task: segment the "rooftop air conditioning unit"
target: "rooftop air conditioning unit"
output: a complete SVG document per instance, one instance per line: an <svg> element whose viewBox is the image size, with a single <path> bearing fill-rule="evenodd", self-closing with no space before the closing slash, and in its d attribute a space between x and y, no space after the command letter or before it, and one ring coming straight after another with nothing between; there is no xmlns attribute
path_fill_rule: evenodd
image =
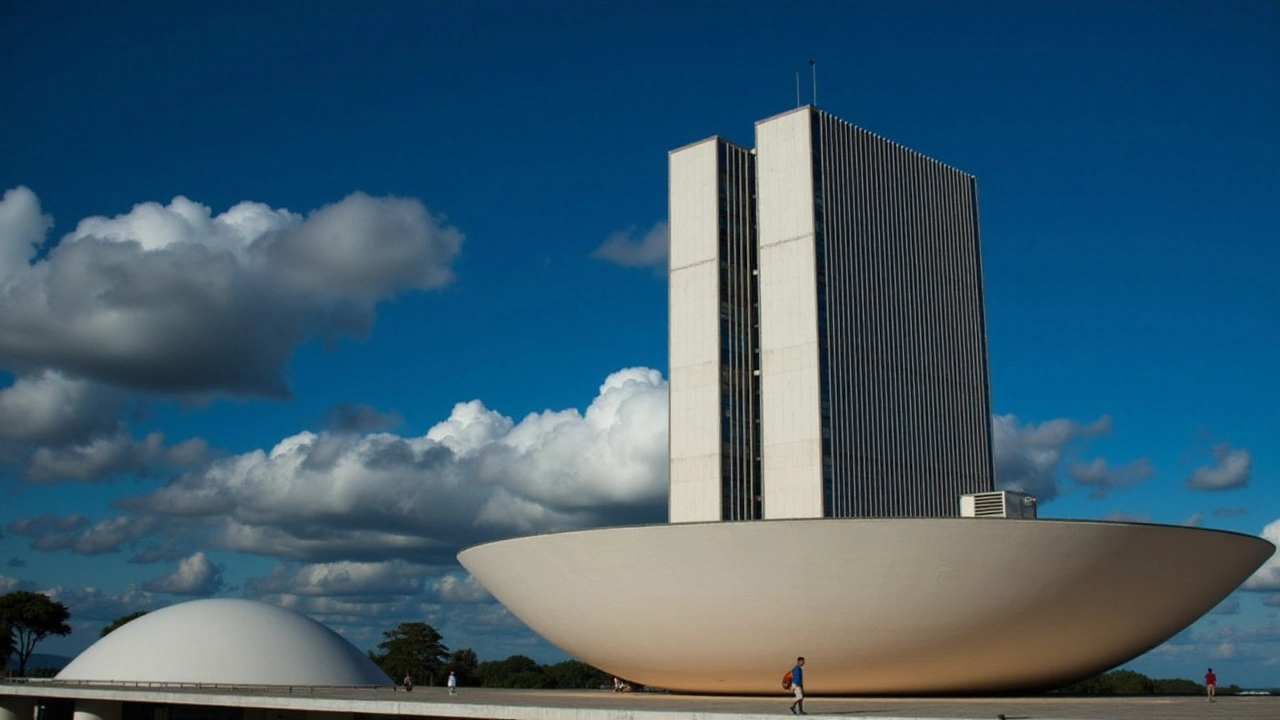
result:
<svg viewBox="0 0 1280 720"><path fill-rule="evenodd" d="M1036 518L1036 498L1029 494L1005 491L968 494L960 496L961 517L1027 518Z"/></svg>

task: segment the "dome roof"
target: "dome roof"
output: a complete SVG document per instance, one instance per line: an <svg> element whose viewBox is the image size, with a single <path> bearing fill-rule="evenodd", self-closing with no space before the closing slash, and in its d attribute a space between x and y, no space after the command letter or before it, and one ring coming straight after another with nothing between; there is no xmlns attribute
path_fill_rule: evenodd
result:
<svg viewBox="0 0 1280 720"><path fill-rule="evenodd" d="M244 599L219 598L192 601L163 608L124 625L89 647L56 676L59 681L132 681L145 682L331 686L358 685L393 685L389 678L354 645L317 621L277 606Z"/></svg>

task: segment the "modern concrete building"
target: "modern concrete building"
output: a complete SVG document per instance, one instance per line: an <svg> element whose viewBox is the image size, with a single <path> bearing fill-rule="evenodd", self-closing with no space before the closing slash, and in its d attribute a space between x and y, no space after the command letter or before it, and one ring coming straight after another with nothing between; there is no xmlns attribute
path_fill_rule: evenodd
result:
<svg viewBox="0 0 1280 720"><path fill-rule="evenodd" d="M1218 603L1275 552L1265 539L1232 533L1146 524L1035 520L1035 498L994 490L975 179L808 106L757 123L754 151L714 137L670 153L670 524L529 536L474 546L458 559L511 612L559 648L608 672L642 683L691 693L778 693L779 677L797 655L806 656L806 691L834 694L969 693L1051 688L1112 668L1158 645Z"/></svg>
<svg viewBox="0 0 1280 720"><path fill-rule="evenodd" d="M937 517L958 515L961 494L994 491L985 331L975 178L806 105L757 123L754 151L714 137L670 153L670 518L671 522L832 517Z"/></svg>

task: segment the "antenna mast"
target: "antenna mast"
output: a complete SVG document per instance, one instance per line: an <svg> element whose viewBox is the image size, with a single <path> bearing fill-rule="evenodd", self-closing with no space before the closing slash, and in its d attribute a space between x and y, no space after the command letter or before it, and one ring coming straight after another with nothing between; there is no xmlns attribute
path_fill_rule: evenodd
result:
<svg viewBox="0 0 1280 720"><path fill-rule="evenodd" d="M795 73L796 93L796 106L798 109L801 105L800 90L800 71L796 69Z"/></svg>
<svg viewBox="0 0 1280 720"><path fill-rule="evenodd" d="M816 62L814 59L810 59L813 88L812 102L815 108L817 107L817 91L816 68Z"/></svg>

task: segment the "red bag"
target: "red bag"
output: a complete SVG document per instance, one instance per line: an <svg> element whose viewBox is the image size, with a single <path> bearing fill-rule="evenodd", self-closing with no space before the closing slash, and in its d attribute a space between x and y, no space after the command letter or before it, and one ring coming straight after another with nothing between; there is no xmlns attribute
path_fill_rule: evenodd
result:
<svg viewBox="0 0 1280 720"><path fill-rule="evenodd" d="M792 671L789 670L782 678L782 687L786 690L790 690L792 685L793 675Z"/></svg>

